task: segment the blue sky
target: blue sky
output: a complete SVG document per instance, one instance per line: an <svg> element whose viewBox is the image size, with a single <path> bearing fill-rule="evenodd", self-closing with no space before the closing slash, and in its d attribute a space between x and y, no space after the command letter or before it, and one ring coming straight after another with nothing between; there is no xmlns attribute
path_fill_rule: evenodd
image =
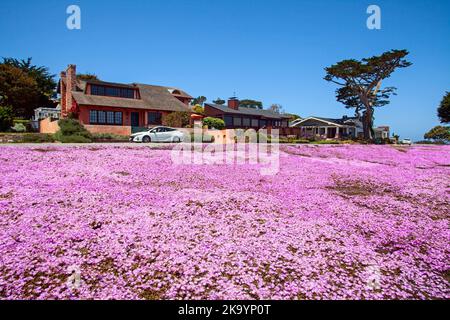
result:
<svg viewBox="0 0 450 320"><path fill-rule="evenodd" d="M323 68L343 59L368 57L392 49L406 49L410 51L409 59L414 66L396 71L383 85L398 87L398 96L391 98L391 104L376 111L375 122L379 125L387 124L404 138L421 139L425 131L438 124L436 109L445 91L450 91L450 1L411 1L318 0L314 1L262 0L189 0L107 1L99 0L71 1L59 0L33 1L1 0L0 5L0 56L21 58L32 57L36 64L48 66L53 73L58 74L70 63L77 64L78 71L95 73L104 81L131 82L177 86L195 96L204 95L210 100L220 97L227 98L235 92L239 98L251 98L263 101L265 107L275 102L283 105L286 111L306 116L338 117L353 113L334 100L334 85L323 80L324 72ZM370 30L366 28L367 8L371 4L379 5L382 13L382 30ZM81 7L81 30L67 30L66 25L66 9L71 3Z"/></svg>

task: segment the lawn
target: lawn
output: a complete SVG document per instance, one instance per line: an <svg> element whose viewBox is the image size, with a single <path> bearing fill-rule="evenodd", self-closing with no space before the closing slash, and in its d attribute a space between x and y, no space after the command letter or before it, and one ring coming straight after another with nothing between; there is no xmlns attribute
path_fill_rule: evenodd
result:
<svg viewBox="0 0 450 320"><path fill-rule="evenodd" d="M413 299L450 298L450 233L449 228L450 146L425 146L405 147L348 145L328 146L281 146L280 171L276 176L262 176L257 165L172 165L170 150L130 147L89 145L78 146L0 146L0 299L291 299ZM79 270L81 282L74 286L67 283L72 270Z"/></svg>

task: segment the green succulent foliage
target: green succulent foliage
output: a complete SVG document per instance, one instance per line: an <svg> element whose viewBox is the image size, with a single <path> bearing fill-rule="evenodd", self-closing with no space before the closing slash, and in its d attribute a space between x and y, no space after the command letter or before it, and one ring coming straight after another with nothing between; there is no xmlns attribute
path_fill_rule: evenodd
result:
<svg viewBox="0 0 450 320"><path fill-rule="evenodd" d="M11 129L16 132L26 132L26 126L22 123L15 123L13 127Z"/></svg>

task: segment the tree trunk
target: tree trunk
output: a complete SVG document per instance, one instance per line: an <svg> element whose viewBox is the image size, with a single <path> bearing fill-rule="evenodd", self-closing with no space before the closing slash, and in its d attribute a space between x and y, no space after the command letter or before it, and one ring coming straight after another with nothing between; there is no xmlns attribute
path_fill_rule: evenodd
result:
<svg viewBox="0 0 450 320"><path fill-rule="evenodd" d="M367 140L372 140L373 138L372 134L373 128L373 111L371 107L367 107L366 111L364 112L363 119L363 125L364 139Z"/></svg>

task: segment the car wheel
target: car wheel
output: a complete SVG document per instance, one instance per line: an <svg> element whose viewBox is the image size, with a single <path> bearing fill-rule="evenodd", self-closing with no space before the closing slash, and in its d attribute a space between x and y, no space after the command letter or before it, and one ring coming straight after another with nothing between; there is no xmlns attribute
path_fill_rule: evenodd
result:
<svg viewBox="0 0 450 320"><path fill-rule="evenodd" d="M142 140L143 143L147 143L151 142L151 140L149 136L144 136Z"/></svg>
<svg viewBox="0 0 450 320"><path fill-rule="evenodd" d="M181 142L181 139L179 137L175 137L171 140L175 143L177 143Z"/></svg>

